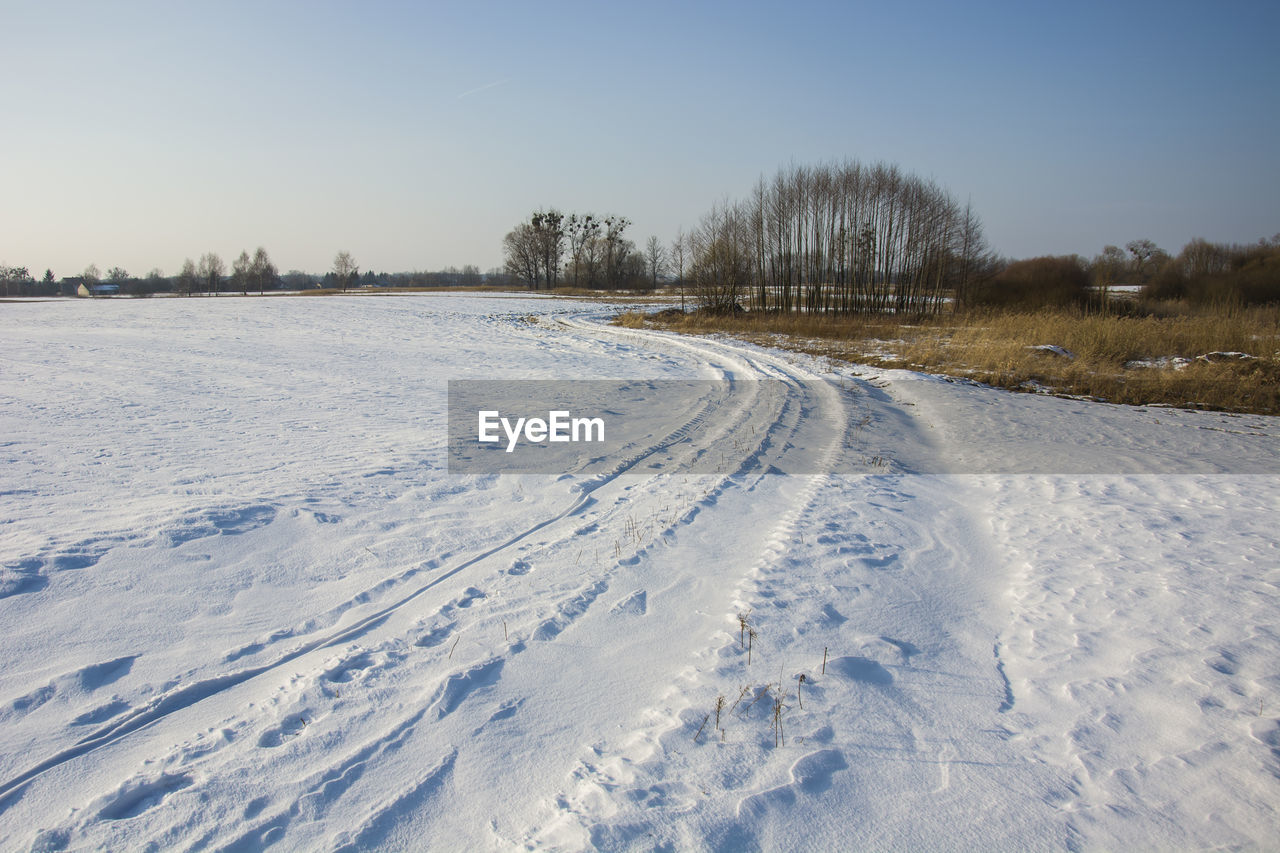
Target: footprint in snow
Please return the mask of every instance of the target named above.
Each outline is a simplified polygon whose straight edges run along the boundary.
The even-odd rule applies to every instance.
[[[904,660],[909,660],[911,657],[920,653],[920,649],[910,642],[905,641],[886,636],[881,636],[880,639],[884,642],[896,647],[901,654]]]
[[[451,713],[474,691],[492,684],[498,680],[505,662],[502,658],[494,658],[463,671],[450,675],[438,689],[429,705],[435,712],[435,717],[438,721]]]
[[[892,684],[893,676],[886,668],[876,661],[864,657],[852,656],[843,656],[830,659],[827,663],[826,668],[828,673],[834,673],[862,683],[883,686]]]
[[[643,590],[636,590],[617,602],[611,607],[610,612],[616,615],[644,615],[647,611],[647,592]]]
[[[737,816],[764,817],[769,811],[794,805],[800,795],[819,795],[831,787],[833,778],[836,773],[849,767],[840,749],[826,748],[809,754],[796,761],[790,769],[791,782],[744,798],[738,802]]]
[[[848,620],[832,604],[828,603],[823,606],[821,611],[825,620],[830,623],[837,625],[842,624]]]
[[[344,683],[351,682],[366,670],[373,666],[376,661],[367,653],[362,653],[350,659],[342,662],[324,672],[323,679],[335,683]]]
[[[1228,654],[1224,654],[1218,657],[1205,659],[1204,663],[1212,669],[1225,675],[1236,675],[1238,672],[1238,664],[1234,658]]]
[[[449,636],[452,630],[452,626],[436,626],[420,637],[414,643],[416,647],[432,647],[440,644]]]
[[[115,792],[108,796],[106,803],[98,810],[98,817],[111,821],[133,818],[158,805],[169,795],[193,784],[194,780],[191,776],[184,774],[162,774],[156,778],[130,780],[125,783]]]
[[[301,735],[307,727],[313,720],[309,712],[288,715],[280,724],[269,729],[259,737],[258,746],[265,748],[277,748]]]

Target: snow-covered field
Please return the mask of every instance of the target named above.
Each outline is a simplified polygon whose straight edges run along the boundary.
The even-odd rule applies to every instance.
[[[1280,837],[1280,424],[1274,418],[1121,407],[1008,393],[917,374],[849,367],[732,343],[605,327],[599,306],[545,299],[427,295],[394,297],[60,301],[0,306],[0,850],[716,849],[1098,849],[1273,848]],[[696,415],[726,462],[723,474],[651,473],[645,459],[668,448],[642,448],[605,475],[449,475],[445,464],[447,380],[490,379],[732,378],[736,396]],[[763,446],[829,459],[831,474],[784,476],[762,471]],[[795,385],[796,397],[752,394],[759,377]]]

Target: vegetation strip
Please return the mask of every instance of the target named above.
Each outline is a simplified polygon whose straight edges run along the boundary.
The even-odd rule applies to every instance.
[[[1008,313],[970,312],[906,322],[891,316],[845,316],[763,313],[727,314],[671,309],[649,314],[626,312],[614,319],[619,326],[656,328],[696,335],[724,333],[749,342],[855,363],[939,373],[1019,391],[1086,397],[1112,403],[1167,406],[1274,415],[1280,412],[1280,309],[1274,307],[1171,316],[1120,316],[1065,309]]]

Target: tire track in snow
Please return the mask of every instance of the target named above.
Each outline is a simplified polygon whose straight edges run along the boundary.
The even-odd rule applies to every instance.
[[[600,761],[599,752],[579,761],[570,779],[570,790],[555,797],[549,817],[525,831],[518,843],[535,846],[624,846],[635,841],[628,829],[616,837],[601,824],[622,809],[611,801],[647,802],[652,806],[666,806],[683,813],[698,802],[686,785],[650,780],[641,783],[640,765],[665,750],[664,740],[688,724],[671,705],[688,705],[683,696],[689,681],[699,679],[697,669],[681,674],[676,685],[662,697],[659,704],[639,713],[639,718],[654,721],[614,740],[622,746],[617,754]],[[748,355],[717,343],[697,342],[649,333],[673,348],[694,352],[706,358],[734,358],[742,371],[749,370],[786,381],[792,388],[810,384],[824,390],[825,416],[840,422],[840,428],[830,431],[831,442],[823,449],[821,469],[830,468],[843,448],[849,418],[837,391],[824,380],[765,352]],[[772,526],[765,554],[744,574],[744,581],[781,555],[798,519],[809,509],[826,476],[812,476]],[[828,749],[796,761],[793,776],[805,790],[819,790],[831,774],[846,766],[838,750]],[[752,464],[753,458],[747,458],[721,485],[732,482],[749,492],[768,474]],[[782,409],[801,422],[813,413],[790,411],[791,398]]]

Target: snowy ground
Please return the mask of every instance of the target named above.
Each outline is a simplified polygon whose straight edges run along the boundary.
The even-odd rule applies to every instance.
[[[428,296],[60,301],[0,307],[0,850],[512,849],[1067,849],[1269,848],[1280,835],[1280,424],[1273,418],[1129,408],[1007,393],[907,372],[840,366],[744,345],[603,327],[590,304],[516,298]],[[447,380],[491,378],[774,378],[807,390],[795,399],[741,395],[697,416],[729,463],[722,475],[645,474],[647,448],[605,476],[449,476],[444,464]],[[764,445],[829,458],[833,472],[855,459],[873,473],[781,477],[760,471]]]

